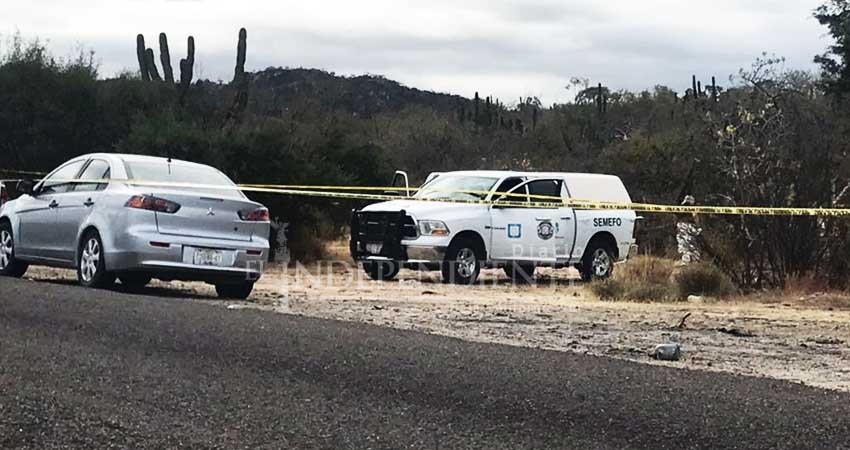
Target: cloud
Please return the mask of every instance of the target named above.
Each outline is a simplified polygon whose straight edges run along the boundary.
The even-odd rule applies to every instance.
[[[238,28],[249,28],[248,68],[256,70],[271,66],[316,67],[344,74],[379,73],[411,86],[470,96],[476,91],[511,101],[519,96],[538,95],[547,103],[569,99],[574,95],[564,88],[571,76],[581,76],[612,87],[636,90],[664,84],[680,90],[689,85],[691,74],[724,80],[765,51],[787,56],[789,67],[815,69],[811,58],[829,45],[823,30],[810,15],[822,0],[716,0],[710,3],[684,2],[680,0],[522,0],[431,0],[427,2],[409,0],[333,1],[256,0],[236,3],[210,0],[161,0],[147,1],[91,0],[83,3],[54,0],[35,0],[6,4],[0,22],[0,33],[9,35],[19,28],[24,35],[48,38],[56,54],[68,53],[81,44],[94,49],[102,62],[102,73],[109,76],[124,68],[135,69],[135,34],[144,33],[150,46],[160,31],[168,33],[173,58],[183,57],[186,35],[195,35],[199,76],[227,80],[232,77]]]

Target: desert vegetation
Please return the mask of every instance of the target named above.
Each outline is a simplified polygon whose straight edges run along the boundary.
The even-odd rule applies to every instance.
[[[850,205],[850,156],[847,143],[848,119],[850,1],[830,0],[814,13],[836,42],[817,58],[823,69],[819,74],[787,69],[781,56],[764,55],[727,80],[723,74],[697,74],[683,92],[660,85],[638,93],[578,78],[569,82],[579,90],[572,103],[545,105],[536,97],[508,101],[473,92],[466,97],[421,91],[378,76],[341,77],[321,70],[297,68],[269,68],[256,72],[244,71],[253,44],[247,30],[234,31],[234,78],[228,82],[192,79],[195,41],[187,37],[185,50],[160,35],[158,53],[137,37],[139,66],[116,76],[100,77],[94,52],[59,59],[42,42],[11,38],[0,57],[0,168],[44,171],[75,155],[99,151],[141,153],[187,159],[216,165],[237,181],[249,183],[386,185],[395,168],[407,170],[419,182],[431,171],[470,169],[527,169],[600,172],[620,175],[638,202],[679,203],[684,195],[693,195],[699,204],[831,208]],[[780,286],[805,274],[833,288],[846,288],[850,281],[850,222],[846,218],[705,216],[700,244],[707,265],[692,269],[688,282],[660,283],[658,267],[648,268],[643,285],[628,287],[629,296],[682,298],[682,283],[697,291],[722,274],[744,292]],[[257,195],[279,220],[291,224],[290,239],[296,259],[313,256],[323,247],[315,242],[344,236],[353,202]],[[643,253],[668,256],[675,251],[675,216],[649,215],[637,234]],[[179,64],[171,64],[171,55],[181,55]],[[606,288],[615,291],[616,278]]]

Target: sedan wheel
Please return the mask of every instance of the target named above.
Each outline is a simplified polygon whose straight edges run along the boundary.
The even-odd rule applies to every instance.
[[[0,231],[0,271],[5,270],[9,266],[12,261],[13,255],[13,246],[11,233],[4,229],[5,230]]]
[[[102,242],[99,236],[96,232],[88,232],[84,238],[81,245],[78,257],[78,279],[81,285],[89,287],[102,288],[111,286],[114,282],[115,278],[114,274],[107,273],[105,269],[104,255]]]
[[[0,224],[0,275],[20,278],[27,271],[27,264],[20,261],[15,258],[14,241],[10,224],[6,222]]]

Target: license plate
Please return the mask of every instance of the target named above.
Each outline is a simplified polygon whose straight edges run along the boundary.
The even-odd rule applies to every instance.
[[[224,257],[223,252],[219,250],[205,249],[195,249],[193,259],[194,265],[209,266],[222,266]]]
[[[367,243],[366,245],[366,249],[368,253],[375,255],[380,254],[382,250],[383,244],[381,243]]]

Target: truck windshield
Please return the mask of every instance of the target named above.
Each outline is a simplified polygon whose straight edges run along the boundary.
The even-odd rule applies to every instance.
[[[423,186],[415,196],[416,198],[433,199],[466,200],[479,200],[484,199],[498,180],[498,178],[454,175],[443,175],[436,178]]]

